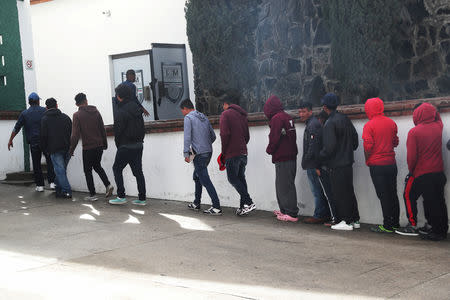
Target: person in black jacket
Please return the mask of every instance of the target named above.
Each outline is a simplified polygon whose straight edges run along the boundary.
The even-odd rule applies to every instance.
[[[53,97],[46,100],[46,106],[47,110],[44,115],[41,121],[41,125],[40,146],[43,152],[49,154],[52,161],[55,174],[55,189],[57,197],[68,198],[72,198],[72,192],[70,184],[67,177],[67,166],[70,159],[69,149],[70,145],[70,140],[72,128],[72,123],[69,117],[58,109],[57,102]]]
[[[110,204],[125,204],[127,201],[125,197],[125,191],[122,170],[129,164],[133,174],[136,177],[139,199],[131,202],[136,205],[146,205],[146,188],[144,175],[142,169],[142,164],[143,144],[145,131],[141,108],[132,100],[132,96],[130,90],[127,85],[122,83],[115,88],[116,97],[119,101],[114,119],[114,128],[115,142],[117,150],[113,167],[113,171],[117,187],[117,198],[109,201]]]
[[[303,222],[310,224],[322,224],[330,220],[331,216],[335,216],[332,204],[332,198],[331,187],[329,179],[329,173],[325,170],[321,170],[321,163],[319,157],[319,153],[322,147],[322,140],[323,130],[322,125],[318,119],[313,115],[312,108],[312,104],[307,102],[302,102],[299,107],[299,112],[300,120],[306,124],[303,139],[303,145],[302,168],[306,170],[311,189],[315,202],[315,208],[313,217],[306,218]]]
[[[354,162],[354,152],[358,146],[358,135],[354,126],[347,116],[336,111],[339,101],[338,97],[332,93],[328,93],[322,99],[323,109],[329,116],[324,126],[323,133],[323,146],[320,152],[320,158],[330,173],[330,178],[333,197],[336,207],[336,213],[341,222],[330,228],[337,230],[352,230],[355,228],[360,228],[358,207],[353,185],[353,173],[352,166]]]

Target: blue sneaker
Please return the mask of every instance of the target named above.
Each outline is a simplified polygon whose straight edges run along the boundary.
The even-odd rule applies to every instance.
[[[145,206],[147,204],[146,200],[134,200],[131,202],[135,205]]]
[[[116,199],[109,200],[109,203],[113,205],[121,205],[127,203],[127,202],[126,198],[121,198],[117,197]]]

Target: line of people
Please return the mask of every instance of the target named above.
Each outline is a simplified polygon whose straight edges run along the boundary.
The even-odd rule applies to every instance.
[[[369,120],[364,126],[363,137],[365,157],[377,195],[380,200],[384,219],[383,224],[372,227],[372,231],[386,233],[395,232],[404,235],[421,235],[425,239],[438,240],[446,238],[448,227],[448,218],[444,195],[445,178],[442,157],[442,134],[443,124],[435,107],[427,103],[420,104],[414,109],[413,119],[416,126],[409,132],[407,142],[407,158],[409,173],[405,183],[404,199],[409,223],[406,227],[399,227],[399,202],[397,194],[397,170],[394,148],[398,146],[397,126],[394,121],[383,115],[384,105],[380,98],[367,99],[365,110]],[[337,111],[340,99],[330,92],[322,98],[323,111],[316,117],[312,112],[312,105],[304,101],[299,108],[300,121],[305,122],[301,166],[306,172],[315,203],[314,216],[305,219],[304,223],[328,225],[335,230],[351,230],[360,228],[358,206],[353,185],[353,174],[354,152],[358,147],[358,135],[349,117]],[[101,165],[102,152],[107,148],[106,134],[102,118],[95,106],[88,105],[87,96],[81,93],[74,97],[78,110],[73,116],[73,124],[69,117],[59,110],[55,98],[46,99],[46,109],[39,106],[39,97],[35,92],[29,95],[30,108],[21,113],[9,140],[8,149],[13,146],[13,140],[21,128],[25,126],[25,134],[31,149],[36,186],[36,191],[43,191],[44,182],[40,164],[42,153],[46,157],[48,169],[48,180],[51,188],[56,188],[56,197],[71,198],[72,194],[66,171],[68,163],[81,137],[83,150],[83,167],[90,195],[84,200],[93,201],[98,200],[91,170],[97,171],[105,187],[105,197],[111,197],[114,189]],[[116,87],[117,107],[114,118],[114,134],[117,150],[113,166],[113,171],[117,189],[117,198],[109,200],[110,204],[118,205],[127,203],[122,172],[128,164],[136,178],[139,196],[132,204],[146,205],[146,186],[142,166],[143,144],[145,132],[142,106],[138,105],[130,85],[126,82]],[[271,96],[264,105],[264,112],[269,120],[269,141],[266,151],[272,158],[276,173],[275,188],[279,209],[273,212],[280,221],[297,222],[299,213],[295,183],[298,152],[296,130],[292,117],[284,111],[279,97]],[[221,153],[218,158],[219,169],[226,170],[228,181],[240,195],[240,204],[235,213],[240,216],[248,215],[257,208],[249,194],[245,174],[250,136],[246,111],[240,107],[238,98],[228,97],[223,102],[223,112],[220,117]],[[195,110],[193,103],[188,98],[179,105],[184,118],[184,160],[194,164],[195,199],[187,208],[200,211],[202,187],[205,187],[212,201],[212,206],[202,212],[211,215],[222,215],[219,198],[207,170],[212,157],[212,145],[216,138],[213,128],[205,115]],[[417,228],[417,200],[422,195],[424,199],[424,208],[427,222],[423,228]]]
[[[364,127],[362,136],[365,158],[383,212],[383,224],[373,226],[370,230],[380,233],[395,233],[411,236],[421,235],[423,239],[440,240],[447,238],[448,218],[444,195],[445,178],[442,155],[442,134],[443,124],[435,107],[427,102],[415,107],[413,117],[415,127],[409,131],[407,142],[407,159],[409,172],[405,184],[404,198],[409,225],[401,227],[399,223],[400,211],[397,190],[397,169],[394,149],[399,143],[397,124],[384,115],[384,103],[379,97],[366,100],[365,110],[369,120]],[[357,131],[348,117],[337,111],[339,99],[334,93],[328,93],[322,99],[323,109],[317,117],[313,115],[311,103],[304,102],[300,104],[299,111],[300,120],[305,123],[301,166],[306,172],[315,201],[314,215],[302,221],[311,224],[324,224],[334,230],[351,230],[360,228],[358,205],[353,186],[353,173],[354,153],[359,144]],[[269,121],[269,142],[266,150],[275,166],[275,187],[279,210],[273,211],[279,221],[297,222],[299,213],[295,183],[298,150],[295,125],[291,116],[285,112],[279,97],[271,96],[264,105],[264,112]],[[222,151],[218,158],[220,170],[226,169],[228,180],[240,195],[240,206],[235,213],[243,217],[257,208],[248,193],[245,172],[247,161],[247,144],[250,138],[248,127],[247,113],[239,106],[237,98],[226,98],[223,103],[223,112],[220,118],[220,132]],[[203,212],[212,215],[221,215],[220,200],[206,170],[212,156],[212,145],[216,137],[207,117],[194,109],[193,103],[188,99],[181,103],[180,107],[184,116],[184,161],[194,163],[195,200],[187,206],[190,210],[200,210],[202,186],[206,188],[212,200],[212,206]],[[424,199],[424,209],[427,223],[419,229],[417,225],[417,200],[422,195]],[[450,140],[446,145],[450,151]]]

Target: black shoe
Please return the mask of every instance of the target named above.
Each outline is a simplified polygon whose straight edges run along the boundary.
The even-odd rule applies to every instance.
[[[430,233],[431,231],[432,226],[427,223],[424,223],[426,224],[422,227],[418,229],[419,233],[419,234],[424,235],[426,235]]]
[[[437,241],[445,240],[447,236],[447,234],[445,233],[441,234],[435,233],[430,231],[428,234],[422,234],[420,235],[422,239],[426,240]]]
[[[69,199],[73,198],[72,197],[72,195],[68,193],[57,193],[56,196],[56,198]]]
[[[418,236],[419,234],[418,229],[415,227],[409,224],[405,227],[401,227],[395,230],[395,233],[402,235],[409,236]]]
[[[200,205],[196,205],[195,203],[189,203],[188,205],[188,209],[190,209],[196,211],[200,211],[200,207],[201,209]]]

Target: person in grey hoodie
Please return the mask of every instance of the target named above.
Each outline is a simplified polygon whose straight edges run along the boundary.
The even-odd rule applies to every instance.
[[[212,156],[212,143],[216,140],[216,136],[212,127],[207,117],[203,114],[195,110],[193,104],[189,98],[181,102],[180,107],[181,111],[184,116],[184,159],[187,163],[191,162],[192,156],[194,156],[193,160],[194,168],[193,179],[195,182],[195,198],[194,202],[189,204],[188,208],[196,211],[200,210],[201,197],[203,185],[205,187],[212,201],[212,207],[204,211],[205,214],[214,215],[221,215],[222,211],[220,206],[220,202],[216,191],[210,179],[207,168]]]

